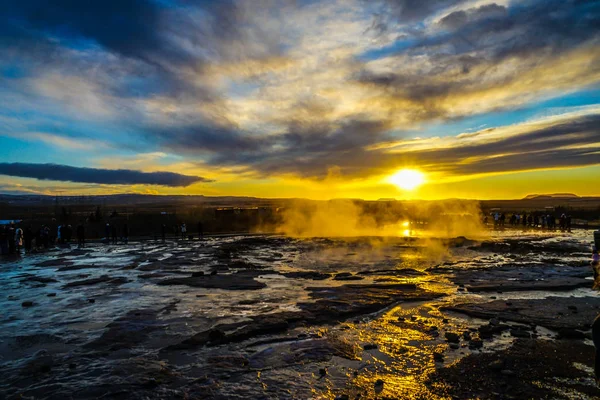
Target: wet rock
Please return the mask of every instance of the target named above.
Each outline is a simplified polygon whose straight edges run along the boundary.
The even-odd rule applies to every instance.
[[[275,314],[266,314],[250,317],[252,321],[218,325],[209,330],[201,332],[185,340],[178,344],[166,347],[163,351],[182,350],[199,347],[241,342],[256,336],[279,333],[288,329],[291,322],[295,322],[301,320],[306,315],[302,313],[286,312],[282,312]]]
[[[470,332],[467,331],[462,333],[464,334],[462,335],[464,340],[468,340],[467,341],[471,339],[471,335]]]
[[[144,342],[152,332],[163,330],[167,327],[162,322],[157,319],[158,315],[172,307],[176,303],[172,303],[160,309],[155,310],[151,309],[135,310],[131,311],[107,325],[107,330],[98,338],[84,345],[85,349],[116,351],[126,349],[130,349]]]
[[[34,304],[34,302],[32,301],[25,301],[21,303],[22,307],[32,307]]]
[[[322,368],[320,369],[319,370],[319,375],[322,377],[326,376],[328,372],[326,368]]]
[[[516,399],[527,399],[558,398],[555,386],[540,385],[539,382],[560,382],[561,393],[569,393],[569,397],[596,398],[600,395],[600,391],[596,388],[583,389],[581,382],[589,378],[590,369],[594,362],[593,346],[586,345],[581,342],[573,342],[567,347],[559,342],[525,339],[517,339],[511,347],[499,353],[480,352],[471,354],[452,364],[438,369],[429,376],[426,385],[435,397],[463,399],[472,398],[508,398],[512,396]],[[586,365],[585,369],[579,368],[577,364]],[[503,394],[499,396],[490,395],[494,392]]]
[[[111,277],[107,275],[104,275],[99,277],[70,282],[64,285],[63,288],[68,288],[93,285],[101,283],[108,283],[114,285],[120,285],[129,282],[125,277]]]
[[[36,264],[36,266],[41,267],[47,267],[60,266],[69,265],[73,264],[73,262],[63,258],[59,258],[55,259],[52,259],[41,262]]]
[[[489,364],[489,369],[493,370],[494,371],[500,371],[504,369],[504,366],[505,364],[503,360],[495,360]]]
[[[24,367],[21,372],[24,375],[43,373],[47,373],[50,372],[54,364],[54,360],[50,354],[45,350],[40,350],[32,356],[30,361],[28,361]]]
[[[533,324],[555,330],[565,328],[585,330],[589,329],[590,321],[594,320],[598,312],[595,306],[600,306],[600,297],[586,297],[570,298],[569,301],[578,307],[579,312],[575,314],[571,313],[549,312],[551,310],[564,309],[565,298],[561,297],[549,297],[544,299],[512,299],[510,308],[507,307],[504,301],[499,300],[486,303],[470,303],[458,304],[453,306],[439,308],[442,310],[458,312],[474,317],[487,319],[492,318],[501,319],[528,324]]]
[[[374,388],[375,392],[379,393],[380,392],[383,390],[385,382],[381,379],[377,379],[374,384]]]
[[[208,336],[208,343],[213,344],[217,344],[221,342],[226,336],[225,332],[219,329],[213,329],[209,331]]]
[[[440,352],[434,352],[433,354],[433,358],[435,362],[443,362],[444,360],[444,354]]]
[[[293,272],[289,272],[280,274],[288,278],[295,279],[299,279],[320,280],[324,280],[332,277],[332,275],[327,273],[322,273],[314,271],[297,271]]]
[[[191,276],[194,277],[200,277],[205,275],[203,271],[195,271],[197,272],[193,272]]]
[[[193,287],[212,288],[230,290],[256,290],[265,288],[267,285],[262,282],[256,281],[253,277],[242,274],[234,274],[216,275],[212,274],[194,277],[180,277],[162,280],[158,282],[158,285],[185,285]]]
[[[78,264],[80,265],[69,265],[61,267],[57,269],[56,268],[56,272],[64,272],[80,270],[95,268],[97,267],[94,265]]]
[[[460,348],[460,345],[457,343],[450,343],[449,346],[451,349],[456,350]]]
[[[95,303],[95,299],[88,299],[88,303],[92,304]]]
[[[469,348],[472,349],[479,349],[483,347],[483,341],[479,339],[471,339],[469,342]]]
[[[70,363],[68,366],[69,369],[76,369],[76,364],[74,363]]]
[[[48,292],[47,297],[56,297],[56,293],[49,293]]]
[[[458,343],[460,340],[460,336],[456,333],[450,332],[446,332],[445,335],[446,340],[449,342],[454,343]]]
[[[27,274],[24,278],[19,281],[23,283],[28,282],[34,282],[46,284],[49,283],[53,283],[58,282],[55,278],[45,277]]]
[[[350,273],[344,272],[343,273],[339,273],[335,275],[334,280],[341,281],[347,281],[360,280],[364,279],[363,277],[354,275]]]
[[[521,329],[511,329],[510,332],[511,336],[519,338],[531,338],[531,333],[525,330]]]
[[[370,343],[372,344],[365,344],[363,347],[364,350],[366,351],[373,350],[378,348],[377,344]]]
[[[584,332],[579,331],[579,330],[567,328],[563,328],[558,330],[558,338],[561,339],[566,339],[581,340],[585,339],[585,335]]]

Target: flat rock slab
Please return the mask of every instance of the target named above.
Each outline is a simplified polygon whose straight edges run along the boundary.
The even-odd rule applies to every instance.
[[[507,350],[494,353],[484,353],[472,354],[455,363],[436,371],[428,378],[427,385],[432,393],[443,398],[465,399],[469,398],[488,399],[555,399],[600,398],[600,389],[594,385],[589,371],[593,369],[594,355],[594,347],[581,342],[547,341],[527,339],[519,339]],[[588,370],[577,368],[575,364],[585,365]]]
[[[157,283],[160,285],[185,285],[193,287],[209,288],[229,290],[256,290],[265,288],[267,285],[254,279],[254,277],[250,275],[240,274],[228,274],[224,275],[208,275],[193,277],[180,277],[163,280]]]
[[[277,344],[252,355],[249,359],[249,367],[254,369],[275,368],[279,368],[294,364],[329,361],[334,356],[340,357],[352,360],[359,360],[360,348],[357,344],[331,337],[332,338],[325,338],[302,340],[292,340],[288,343]]]
[[[474,269],[459,271],[454,271],[454,277],[449,278],[456,284],[463,285],[469,292],[518,291],[540,290],[557,291],[566,291],[584,287],[591,287],[593,282],[585,278],[593,274],[589,267],[574,266],[576,267],[535,264],[533,265],[509,265],[491,269]]]
[[[425,300],[436,298],[440,294],[423,290],[412,284],[391,284],[385,285],[371,284],[367,285],[351,284],[337,287],[309,288],[312,297],[319,300],[311,303],[299,303],[298,306],[302,311],[283,312],[253,316],[249,321],[230,324],[222,324],[201,332],[175,345],[167,347],[164,351],[181,350],[204,346],[212,346],[243,341],[258,336],[283,332],[298,325],[319,325],[335,323],[350,317],[376,312],[400,301]]]
[[[569,329],[575,329],[588,330],[596,316],[600,313],[600,297],[583,297],[579,298],[571,297],[551,297],[544,299],[516,299],[508,301],[498,300],[486,303],[471,304],[467,303],[441,308],[441,310],[458,312],[477,318],[492,319],[490,318],[503,319],[523,323],[540,325],[554,330]]]
[[[307,311],[316,316],[316,322],[325,323],[342,320],[354,316],[376,312],[398,302],[403,301],[433,300],[441,294],[420,289],[416,284],[348,284],[335,287],[313,287],[306,289],[311,292],[310,297],[318,301],[310,303],[299,303],[298,306],[303,310]]]
[[[112,277],[105,275],[99,277],[81,280],[70,282],[64,285],[63,288],[68,288],[93,285],[101,283],[108,283],[116,285],[120,285],[128,282],[128,279],[121,277]]]
[[[288,278],[295,279],[301,279],[320,280],[324,280],[329,278],[333,275],[326,273],[322,273],[314,271],[296,271],[292,272],[287,272],[280,274]]]

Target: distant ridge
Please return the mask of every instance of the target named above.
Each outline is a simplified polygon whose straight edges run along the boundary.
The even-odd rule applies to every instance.
[[[526,196],[523,200],[542,199],[571,199],[578,198],[580,197],[576,195],[571,193],[557,193],[553,194],[531,194]]]

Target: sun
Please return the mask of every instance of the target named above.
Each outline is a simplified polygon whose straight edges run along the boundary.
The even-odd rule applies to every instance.
[[[392,175],[388,178],[388,182],[395,185],[401,189],[410,191],[415,189],[425,183],[425,177],[423,173],[417,170],[411,169],[402,169]]]

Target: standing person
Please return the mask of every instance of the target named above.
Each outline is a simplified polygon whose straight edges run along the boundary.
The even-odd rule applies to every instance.
[[[165,224],[162,224],[161,228],[161,232],[162,242],[164,243],[166,239],[166,230],[167,228]]]
[[[15,246],[17,254],[20,254],[20,251],[23,246],[23,230],[19,227],[17,227],[15,231]]]
[[[15,253],[15,244],[16,246],[15,239],[15,229],[13,224],[11,224],[8,229],[7,231],[8,241],[8,253],[11,255]]]
[[[106,223],[105,228],[105,239],[107,244],[110,244],[110,240],[111,228],[109,223]]]
[[[116,245],[117,243],[117,237],[118,233],[116,224],[113,223],[111,226],[111,229],[112,243]]]
[[[62,225],[59,225],[57,229],[57,240],[60,245],[62,242],[62,234],[63,230]]]
[[[85,247],[85,229],[83,224],[81,223],[77,226],[76,231],[78,242],[78,247],[82,248]]]
[[[128,244],[128,240],[129,232],[128,224],[126,223],[125,223],[122,230],[122,234],[123,240],[125,244]]]
[[[197,226],[198,228],[198,233],[199,239],[203,239],[203,226],[202,221],[199,221]]]
[[[187,231],[186,225],[187,224],[183,223],[181,225],[181,238],[184,239],[185,239]]]
[[[5,225],[0,225],[0,255],[4,255],[8,254],[8,245],[7,230]]]

